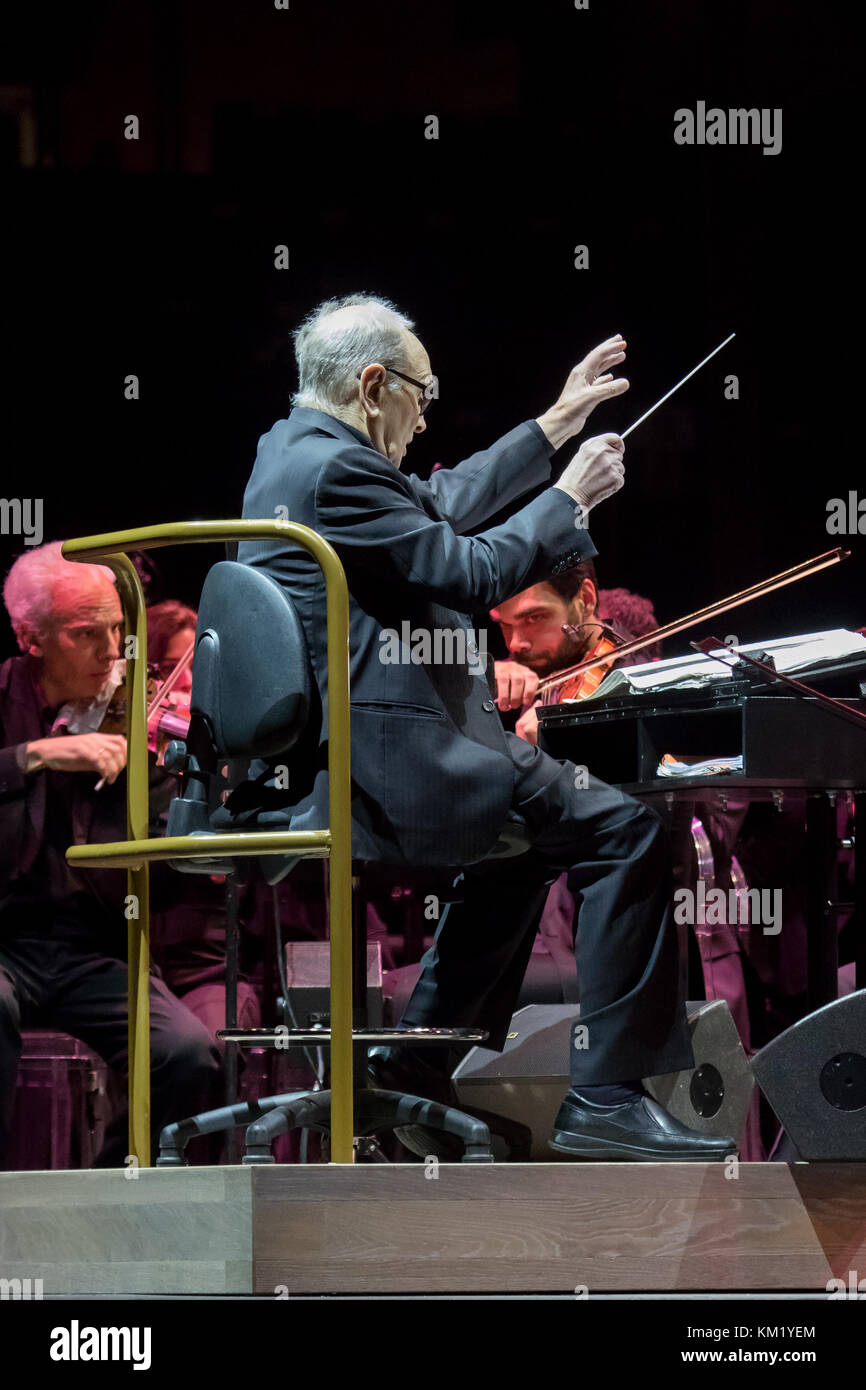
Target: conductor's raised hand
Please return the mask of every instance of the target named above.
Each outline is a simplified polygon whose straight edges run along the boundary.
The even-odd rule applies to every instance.
[[[615,377],[611,369],[625,360],[627,343],[620,335],[615,335],[593,349],[571,370],[561,394],[553,406],[537,421],[553,445],[558,448],[569,438],[580,432],[589,416],[599,403],[623,394],[630,386],[625,377]]]

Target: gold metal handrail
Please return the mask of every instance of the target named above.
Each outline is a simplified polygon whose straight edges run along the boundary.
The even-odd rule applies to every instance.
[[[352,896],[348,590],[342,565],[331,545],[311,529],[286,521],[267,519],[169,523],[65,541],[62,552],[68,560],[103,563],[114,571],[125,617],[127,637],[134,636],[134,659],[127,660],[127,840],[112,843],[71,846],[66,860],[83,867],[128,867],[129,1026],[129,1151],[140,1167],[150,1166],[149,863],[165,859],[199,859],[293,853],[330,858],[331,1162],[353,1163],[352,953]],[[126,553],[176,544],[258,540],[294,541],[316,559],[325,580],[327,624],[329,825],[320,831],[250,832],[148,839],[149,791],[146,714],[146,618],[144,597],[138,573]]]

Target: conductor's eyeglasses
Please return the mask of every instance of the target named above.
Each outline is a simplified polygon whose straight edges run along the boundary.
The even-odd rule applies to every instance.
[[[386,370],[419,389],[421,393],[421,397],[416,403],[421,415],[426,413],[433,399],[438,398],[438,379],[433,375],[429,383],[425,384],[410,377],[389,365],[383,364]],[[361,373],[357,372],[356,377],[360,380]]]

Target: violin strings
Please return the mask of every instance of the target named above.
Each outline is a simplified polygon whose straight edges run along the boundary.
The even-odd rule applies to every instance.
[[[195,638],[179,660],[173,670],[156,692],[147,711],[147,719],[149,723],[163,700],[172,690],[180,677],[190,664],[193,658],[195,649]]]

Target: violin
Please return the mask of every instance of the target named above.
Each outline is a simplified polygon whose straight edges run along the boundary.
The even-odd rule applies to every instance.
[[[616,643],[603,635],[586,660],[594,659],[593,665],[570,676],[557,687],[553,698],[554,702],[584,698],[596,690],[617,659],[618,647],[623,643]],[[597,659],[611,653],[610,659],[602,662]]]
[[[195,645],[194,640],[161,684],[158,679],[158,668],[149,665],[146,690],[147,712],[148,750],[157,755],[157,765],[161,764],[166,746],[173,739],[183,739],[188,735],[190,720],[190,708],[188,700],[182,693],[174,689],[180,677],[190,664],[194,653]],[[107,733],[126,734],[127,689],[124,677],[106,708],[99,730]]]

